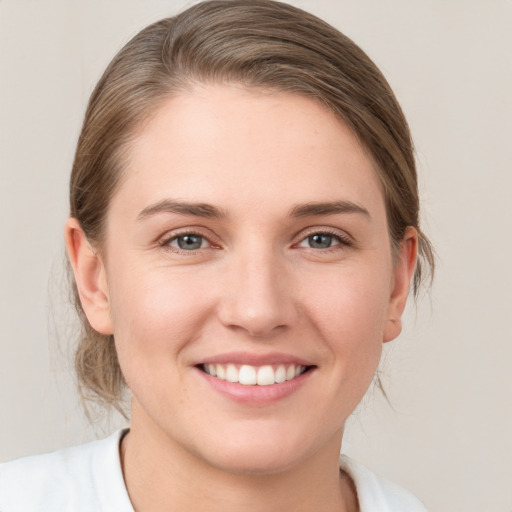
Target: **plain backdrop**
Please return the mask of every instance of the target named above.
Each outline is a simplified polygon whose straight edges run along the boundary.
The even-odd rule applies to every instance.
[[[512,227],[512,2],[508,0],[303,0],[294,3],[320,16],[353,38],[384,71],[407,115],[415,141],[420,174],[424,227],[438,250],[438,270],[433,290],[408,310],[405,332],[385,350],[384,378],[392,408],[377,393],[368,396],[348,424],[343,451],[417,494],[433,512],[512,511]],[[62,231],[67,212],[67,184],[73,153],[88,95],[113,54],[142,27],[187,5],[181,0],[0,0],[0,461],[79,443],[101,436],[123,423],[116,417],[91,427],[79,408],[70,362],[74,326],[66,303]]]

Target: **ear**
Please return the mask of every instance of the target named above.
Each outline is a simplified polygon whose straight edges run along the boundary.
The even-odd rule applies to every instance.
[[[387,317],[383,333],[383,341],[386,342],[393,340],[399,335],[402,329],[402,323],[401,318],[405,307],[409,292],[410,284],[416,267],[418,247],[418,235],[416,229],[410,226],[406,229],[404,237],[401,243],[394,267],[390,298],[388,306]]]
[[[81,303],[88,320],[92,327],[101,334],[109,335],[113,333],[113,329],[110,312],[110,305],[104,264],[100,256],[91,246],[77,219],[70,217],[67,222],[65,228],[65,239],[67,251],[72,267]]]

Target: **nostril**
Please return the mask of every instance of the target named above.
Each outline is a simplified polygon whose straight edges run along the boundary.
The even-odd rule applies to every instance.
[[[279,264],[272,260],[256,265],[254,261],[244,260],[246,264],[244,269],[237,268],[227,280],[217,309],[218,317],[224,326],[234,329],[241,329],[254,338],[263,338],[274,335],[297,323],[298,316],[296,301],[286,283],[286,269],[281,270]]]

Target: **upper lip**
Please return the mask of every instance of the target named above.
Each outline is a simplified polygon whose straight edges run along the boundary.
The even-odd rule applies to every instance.
[[[223,353],[208,357],[194,363],[195,366],[203,364],[229,364],[229,363],[242,365],[244,364],[254,366],[288,364],[292,364],[306,366],[312,366],[312,363],[302,358],[293,355],[277,352],[262,354],[258,354],[246,352],[238,352]]]

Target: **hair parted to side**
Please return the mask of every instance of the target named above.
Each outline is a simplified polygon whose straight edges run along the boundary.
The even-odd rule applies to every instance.
[[[125,150],[142,125],[167,98],[193,88],[194,84],[233,83],[248,87],[300,94],[316,100],[332,111],[352,129],[376,163],[385,198],[391,243],[398,248],[408,226],[416,227],[419,235],[419,259],[412,286],[416,294],[424,276],[424,265],[433,273],[434,259],[432,247],[419,226],[419,200],[413,146],[407,122],[391,89],[380,71],[358,46],[330,25],[310,14],[290,5],[269,0],[213,0],[196,4],[179,15],[159,21],[142,30],[115,56],[92,93],[77,146],[70,184],[70,215],[77,219],[93,247],[101,252],[105,221],[110,201],[122,179]],[[120,405],[125,385],[112,336],[101,335],[92,329],[84,313],[73,280],[74,302],[83,327],[76,355],[75,365],[82,397],[122,410]]]

